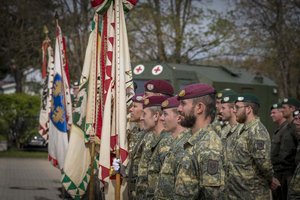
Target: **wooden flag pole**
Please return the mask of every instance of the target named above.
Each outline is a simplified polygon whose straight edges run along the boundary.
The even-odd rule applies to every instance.
[[[94,165],[95,149],[95,144],[94,140],[91,144],[91,159],[90,170],[91,168],[90,174],[91,172],[90,177],[89,192],[89,200],[94,200]]]
[[[116,181],[115,196],[115,200],[120,200],[120,194],[121,184],[121,180],[120,169],[119,172],[116,173]],[[118,148],[116,150],[116,158],[119,159],[120,159],[120,150],[118,145]]]

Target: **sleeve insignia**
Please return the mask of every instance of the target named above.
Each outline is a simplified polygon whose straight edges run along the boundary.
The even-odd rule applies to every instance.
[[[262,140],[256,140],[256,145],[258,150],[263,150],[265,145],[265,142]]]
[[[218,171],[219,164],[217,160],[210,160],[212,159],[208,160],[207,166],[207,170],[208,174],[213,175],[215,175]]]

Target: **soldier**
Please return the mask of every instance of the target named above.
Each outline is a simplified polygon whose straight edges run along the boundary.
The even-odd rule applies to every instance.
[[[268,132],[257,116],[260,104],[256,96],[249,94],[240,94],[237,98],[234,111],[236,115],[237,122],[244,123],[244,127],[233,142],[231,154],[228,158],[229,166],[229,175],[227,184],[227,198],[230,199],[271,199],[270,195],[269,186],[271,189],[275,189],[280,185],[278,180],[273,177],[273,171],[270,158],[271,144],[270,137]]]
[[[288,193],[288,198],[289,200],[293,200],[300,199],[300,161],[300,157],[296,157],[296,159],[295,161],[297,165],[297,167],[295,171],[289,186]],[[294,120],[293,122],[295,126],[296,132],[298,137],[298,141],[299,141],[300,131],[300,110],[295,110],[293,116],[294,114]],[[300,153],[300,146],[298,143],[298,153]]]
[[[227,124],[221,131],[221,138],[223,146],[224,152],[225,161],[224,165],[225,165],[226,180],[225,184],[227,182],[229,165],[228,167],[228,158],[230,161],[230,157],[232,154],[231,150],[232,152],[233,147],[232,145],[237,136],[240,132],[242,130],[243,124],[238,123],[236,119],[236,116],[234,112],[234,108],[236,97],[236,95],[223,95],[223,97],[221,101],[221,108],[220,113],[222,116],[223,120],[228,122],[228,126]]]
[[[273,192],[274,196],[273,199],[287,199],[288,186],[291,179],[293,175],[295,168],[296,168],[295,159],[298,143],[295,130],[295,127],[293,123],[293,113],[299,105],[299,102],[294,98],[284,98],[280,110],[283,114],[283,116],[286,120],[286,126],[283,127],[281,131],[281,135],[276,136],[277,134],[274,137],[273,141],[275,141],[273,144],[274,150],[271,152],[277,155],[272,156],[273,160],[274,169],[276,178],[280,181],[281,186],[282,187]],[[277,153],[274,151],[277,147]]]
[[[170,150],[166,156],[162,166],[159,174],[158,183],[156,186],[154,199],[173,199],[174,189],[176,179],[178,172],[178,167],[185,152],[183,148],[183,145],[189,138],[191,136],[190,131],[180,125],[180,116],[177,110],[179,103],[176,97],[171,97],[164,101],[161,106],[162,106],[163,114],[161,118],[163,122],[164,127],[165,131],[170,132],[174,140],[171,146]]]
[[[142,134],[143,136],[143,131],[141,131],[143,128],[143,123],[141,120],[141,116],[143,112],[143,98],[144,94],[137,94],[132,97],[133,104],[129,110],[130,116],[130,122],[137,124],[129,131],[128,130],[127,136],[129,144],[129,157],[131,160],[133,148],[134,147],[141,136]]]
[[[142,120],[144,121],[144,126],[145,130],[152,133],[152,135],[147,136],[141,159],[138,166],[138,176],[136,186],[136,193],[138,199],[152,199],[154,196],[154,192],[156,184],[157,184],[158,176],[160,170],[166,154],[169,150],[172,139],[169,133],[165,132],[162,122],[160,118],[162,114],[161,105],[162,102],[168,98],[164,96],[151,96],[145,99],[144,99]]]
[[[155,96],[164,96],[169,97],[173,96],[174,92],[174,90],[171,84],[168,81],[156,79],[155,80],[151,80],[145,83],[144,86],[145,92],[144,97]]]
[[[285,141],[287,141],[286,139],[290,140],[290,134],[285,134],[287,133],[287,129],[288,121],[283,116],[283,114],[281,110],[282,106],[281,104],[273,104],[271,108],[271,113],[270,115],[274,123],[278,125],[277,129],[274,133],[272,138],[271,153],[271,159],[273,166],[275,177],[280,181],[281,185],[281,187],[273,191],[272,192],[273,199],[286,199],[287,197],[287,191],[283,180],[284,174],[282,174],[283,170],[284,161],[282,157],[281,156],[285,153],[285,149],[290,147],[287,147]]]
[[[184,145],[186,153],[178,167],[178,175],[175,184],[175,194],[174,199],[220,199],[223,191],[224,185],[223,153],[221,139],[211,127],[211,123],[215,117],[215,89],[209,85],[205,84],[192,84],[185,87],[178,95],[180,103],[178,110],[181,116],[181,125],[188,128],[191,128],[191,133],[192,135]]]
[[[212,126],[213,128],[220,137],[222,137],[221,134],[222,129],[227,125],[228,125],[228,122],[222,118],[221,109],[221,101],[224,96],[235,95],[236,95],[236,92],[229,88],[226,88],[217,93],[216,98],[216,116],[213,122],[212,121]]]

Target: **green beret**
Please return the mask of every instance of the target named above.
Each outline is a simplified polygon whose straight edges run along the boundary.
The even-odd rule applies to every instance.
[[[229,88],[225,88],[227,89],[224,89],[217,93],[216,97],[217,99],[221,99],[226,96],[232,95],[236,95],[236,92],[233,90]]]
[[[277,109],[282,108],[282,104],[280,103],[276,103],[272,104],[272,105],[270,109],[272,110],[273,109]]]
[[[237,98],[235,102],[245,102],[254,103],[258,105],[260,105],[259,101],[257,97],[255,95],[251,94],[243,93],[245,94],[241,94],[237,95]]]
[[[282,104],[285,104],[295,106],[297,108],[299,108],[300,107],[300,103],[296,98],[292,97],[288,98],[285,98],[283,99]]]
[[[223,98],[221,99],[221,103],[235,103],[235,102],[237,99],[237,95],[223,95]]]

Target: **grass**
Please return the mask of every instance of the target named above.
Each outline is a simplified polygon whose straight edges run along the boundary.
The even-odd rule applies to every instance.
[[[48,153],[47,152],[35,151],[25,151],[14,149],[12,149],[7,151],[1,152],[0,153],[0,158],[46,158],[48,157]]]

